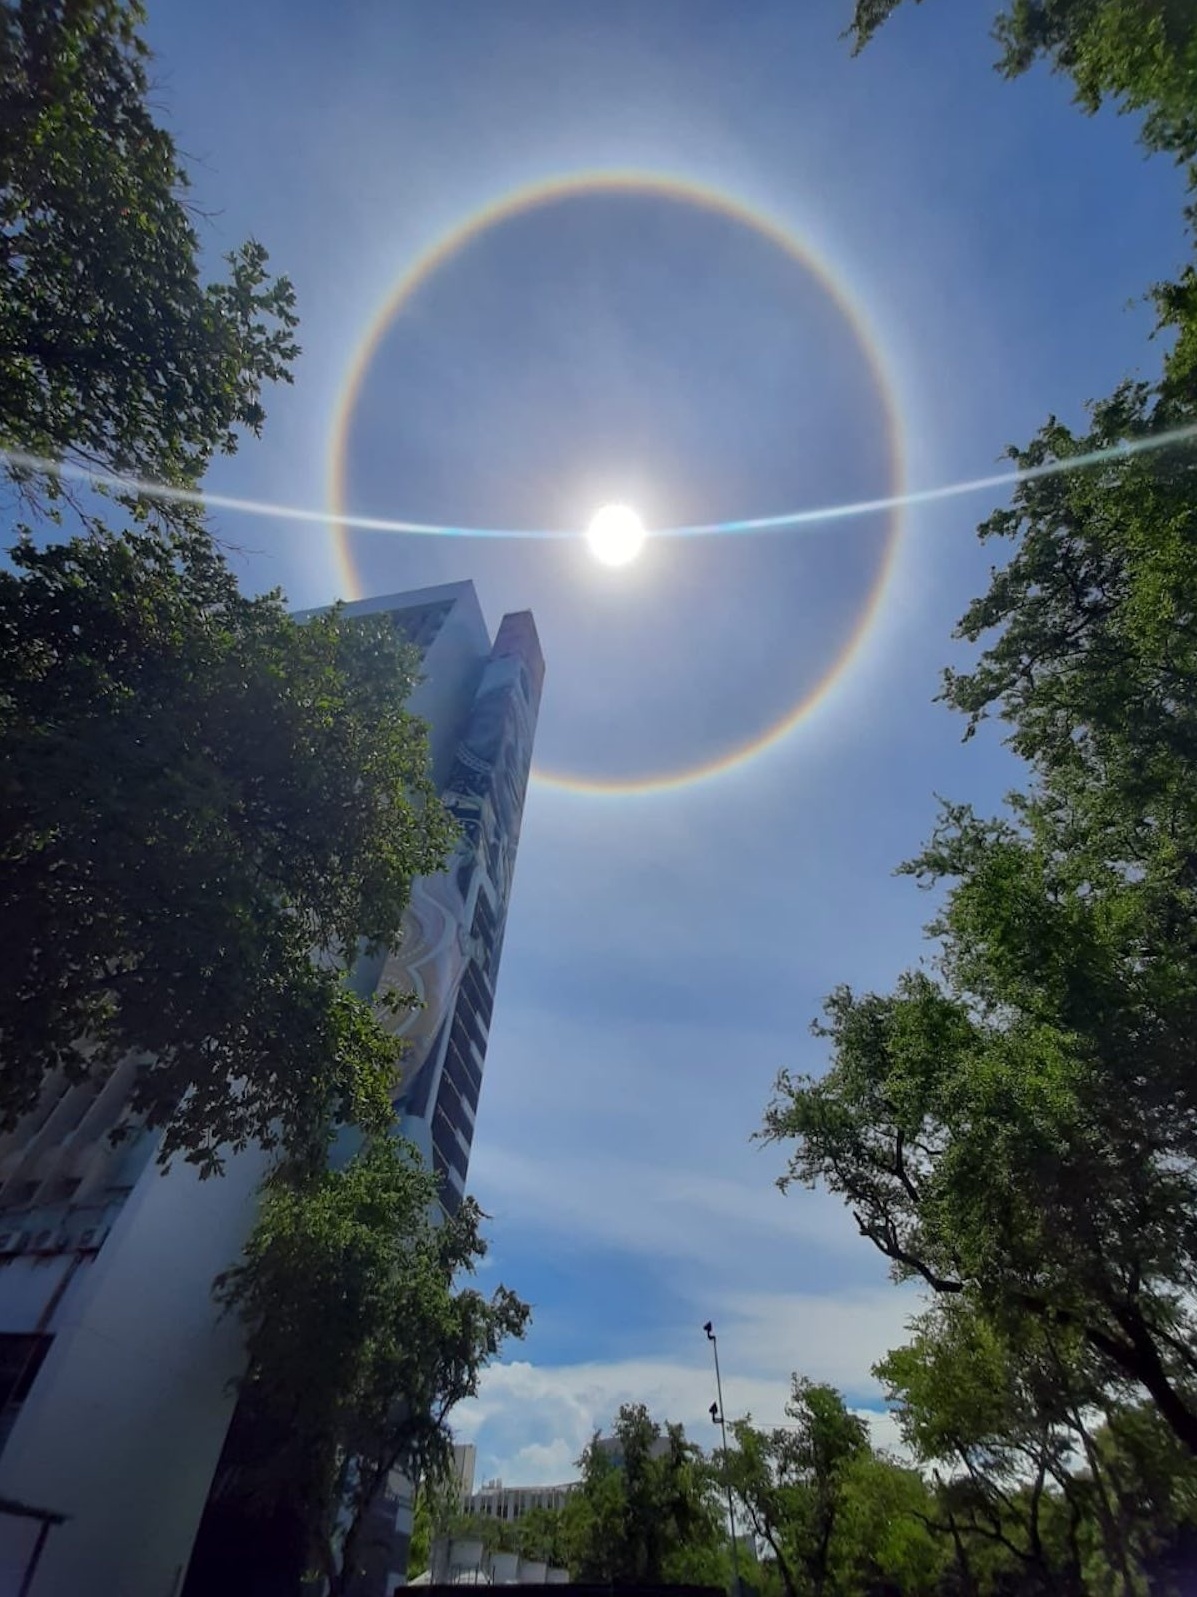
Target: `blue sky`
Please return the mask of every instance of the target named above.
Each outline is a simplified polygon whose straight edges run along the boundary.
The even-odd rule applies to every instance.
[[[1083,118],[1046,72],[1007,85],[993,73],[989,0],[906,6],[858,61],[841,38],[847,3],[576,0],[226,4],[155,0],[156,97],[190,161],[213,253],[253,232],[297,285],[304,351],[293,388],[272,395],[266,436],[211,473],[215,489],[310,507],[326,504],[330,420],[351,354],[388,286],[424,247],[477,208],[523,183],[584,168],[633,167],[714,185],[778,217],[823,258],[862,310],[890,367],[914,487],[982,474],[1051,412],[1078,421],[1083,401],[1155,362],[1138,296],[1181,259],[1180,183],[1166,164],[1144,162],[1129,121]],[[790,1370],[837,1382],[861,1407],[879,1403],[869,1366],[900,1337],[912,1303],[826,1195],[775,1192],[780,1154],[750,1144],[779,1068],[820,1070],[826,1056],[807,1028],[831,985],[884,986],[917,957],[928,901],[891,871],[929,831],[937,792],[994,805],[1015,774],[991,737],[960,747],[961,726],[933,701],[954,622],[988,570],[972,528],[995,500],[986,496],[911,512],[876,624],[833,690],[787,740],[717,779],[656,795],[597,799],[534,784],[529,798],[473,1157],[471,1185],[493,1218],[493,1270],[536,1305],[533,1332],[460,1423],[479,1443],[481,1472],[515,1481],[557,1480],[621,1400],[641,1399],[706,1440],[712,1381],[702,1321],[718,1322],[729,1412],[779,1417]],[[853,331],[815,279],[750,231],[667,201],[603,196],[561,204],[496,227],[428,283],[378,351],[350,437],[348,488],[354,510],[437,522],[574,526],[606,499],[629,499],[657,526],[767,513],[885,491],[884,412]],[[470,576],[493,627],[507,608],[534,609],[549,665],[537,754],[548,765],[598,779],[699,764],[751,737],[821,676],[849,634],[877,568],[884,527],[869,517],[778,537],[657,541],[626,571],[601,570],[581,545],[360,535],[353,545],[363,584],[377,593]],[[298,607],[331,601],[340,581],[329,538],[318,526],[219,516],[249,586],[281,585]]]

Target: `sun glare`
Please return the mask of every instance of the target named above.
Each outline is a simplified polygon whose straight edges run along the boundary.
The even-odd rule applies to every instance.
[[[586,536],[590,550],[597,560],[609,566],[622,566],[634,561],[641,552],[645,539],[645,529],[638,514],[626,505],[613,504],[602,507],[592,518]]]

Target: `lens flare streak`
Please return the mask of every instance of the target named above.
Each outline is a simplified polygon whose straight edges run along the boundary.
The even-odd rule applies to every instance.
[[[54,460],[17,450],[0,448],[0,459],[15,470],[52,476],[107,491],[260,518],[326,526],[331,519],[356,530],[397,535],[411,535],[490,540],[564,540],[582,537],[582,529],[485,528],[436,524],[342,512],[333,518],[327,510],[176,486],[101,470],[85,464]],[[773,534],[942,502],[1100,466],[1119,459],[1143,455],[1197,441],[1197,423],[1119,443],[1102,449],[1032,467],[1005,471],[884,497],[799,509],[763,517],[650,529],[649,538],[686,538]]]

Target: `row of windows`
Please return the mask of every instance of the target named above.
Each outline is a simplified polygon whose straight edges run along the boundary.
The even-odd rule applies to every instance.
[[[482,948],[484,964],[489,967],[498,929],[498,919],[484,891],[480,891],[477,898],[471,929],[471,937]]]
[[[485,1054],[487,1037],[493,1010],[494,997],[489,976],[481,969],[476,961],[471,961],[464,975],[458,1001],[457,1012],[462,1015],[463,1039],[473,1042],[480,1054]]]
[[[447,1156],[461,1174],[465,1176],[468,1151],[462,1150],[458,1137],[465,1143],[465,1150],[470,1149],[473,1133],[473,1123],[452,1083],[444,1079],[439,1090],[433,1125],[434,1140],[439,1136],[444,1140]]]
[[[476,965],[472,960],[464,972],[455,1007],[449,1047],[456,1051],[463,1065],[480,1078],[487,1045],[489,1011],[493,1004],[487,983],[480,976]]]
[[[547,1491],[522,1491],[518,1493],[505,1493],[500,1497],[485,1495],[472,1499],[470,1506],[472,1511],[481,1515],[506,1520],[514,1520],[535,1509],[558,1509],[562,1507],[570,1494],[569,1488],[555,1488]]]
[[[455,1039],[451,1038],[445,1060],[442,1088],[447,1079],[472,1113],[477,1109],[481,1080],[481,1073],[471,1059],[464,1062],[457,1047]]]
[[[462,1194],[450,1175],[448,1163],[438,1145],[434,1141],[433,1152],[433,1168],[439,1179],[440,1189],[440,1199],[443,1206],[450,1215],[454,1214],[460,1206]]]
[[[432,1124],[432,1136],[434,1147],[439,1146],[447,1162],[464,1181],[468,1166],[469,1149],[472,1138],[472,1127],[462,1114],[460,1102],[450,1087],[439,1096]],[[458,1130],[465,1143],[464,1148],[458,1136]]]

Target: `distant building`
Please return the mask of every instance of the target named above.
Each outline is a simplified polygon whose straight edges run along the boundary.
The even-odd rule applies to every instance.
[[[466,1506],[469,1513],[509,1522],[517,1520],[534,1508],[553,1510],[562,1509],[570,1494],[578,1488],[578,1482],[543,1486],[505,1486],[501,1480],[496,1479],[486,1483],[468,1499]]]
[[[485,1482],[470,1498],[466,1506],[469,1513],[510,1522],[518,1519],[534,1508],[557,1510],[563,1507],[571,1494],[579,1488],[579,1481],[550,1485],[506,1486],[500,1478]],[[596,1443],[598,1451],[618,1467],[623,1466],[617,1438],[599,1436]],[[667,1437],[659,1437],[649,1447],[650,1458],[660,1458],[668,1452],[669,1444]]]
[[[606,1437],[598,1436],[596,1443],[598,1451],[617,1467],[623,1467],[623,1458],[620,1441],[617,1437]],[[669,1453],[670,1443],[667,1436],[659,1436],[649,1444],[649,1458],[658,1459]]]
[[[453,1473],[456,1492],[459,1502],[466,1503],[470,1500],[473,1493],[477,1459],[477,1449],[475,1444],[456,1444],[453,1450]]]

